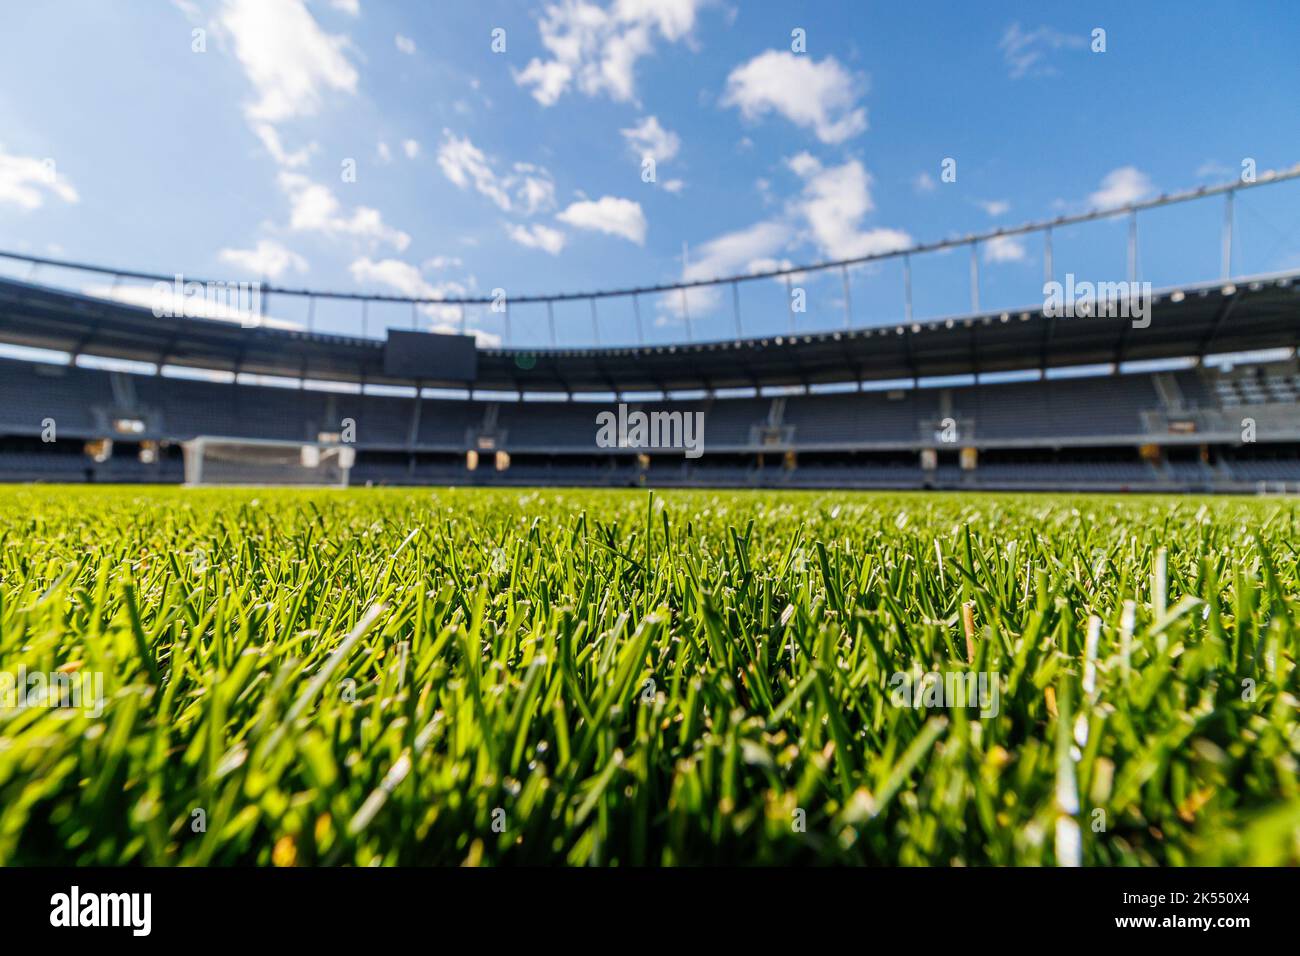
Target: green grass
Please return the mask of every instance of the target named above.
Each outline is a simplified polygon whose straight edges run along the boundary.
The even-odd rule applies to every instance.
[[[873,863],[913,865],[1058,864],[1119,865],[1300,863],[1300,744],[1296,661],[1300,627],[1298,505],[1287,501],[971,495],[470,490],[362,492],[49,488],[0,488],[0,670],[103,674],[103,714],[35,706],[0,709],[0,863],[158,864]],[[911,670],[996,674],[999,713],[896,706],[890,675]],[[973,601],[976,659],[968,662],[961,605]]]

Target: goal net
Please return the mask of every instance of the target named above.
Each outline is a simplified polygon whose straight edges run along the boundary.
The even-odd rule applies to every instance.
[[[207,437],[199,437],[184,443],[185,482],[189,485],[300,485],[334,487],[347,487],[350,470],[355,460],[355,450],[348,445]]]

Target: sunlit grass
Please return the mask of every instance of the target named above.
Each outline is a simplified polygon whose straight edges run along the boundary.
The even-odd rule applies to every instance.
[[[1297,505],[1285,501],[923,495],[473,490],[361,491],[0,488],[0,671],[103,673],[103,714],[35,706],[0,709],[0,863],[198,864],[659,863],[1156,864],[1300,862],[1296,651],[1300,617]],[[896,706],[889,687],[897,671],[990,672],[1001,690],[998,713]],[[975,659],[969,662],[962,604],[972,603]]]

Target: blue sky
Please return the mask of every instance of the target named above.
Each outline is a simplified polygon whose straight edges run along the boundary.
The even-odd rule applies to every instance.
[[[1300,9],[1293,3],[1057,4],[710,2],[706,0],[382,3],[377,0],[195,0],[124,2],[59,0],[11,6],[0,42],[0,248],[146,270],[345,290],[448,296],[576,291],[658,283],[860,255],[1236,178],[1245,159],[1264,171],[1300,162],[1295,96],[1300,87]],[[1141,277],[1159,286],[1217,276],[1221,200],[1151,213],[1141,221]],[[1244,192],[1237,203],[1237,274],[1300,268],[1300,183]],[[981,305],[1010,308],[1041,300],[1042,250],[1033,238],[982,250]],[[1098,280],[1125,278],[1124,224],[1113,220],[1064,231],[1055,240],[1057,268]],[[916,258],[913,264],[917,316],[943,315],[968,309],[968,252]],[[895,261],[854,270],[849,291],[854,323],[894,322],[902,315],[901,266]],[[780,332],[790,325],[784,286],[767,279],[742,287],[746,333]],[[795,317],[800,329],[835,327],[844,317],[839,274],[805,278],[809,311]],[[733,332],[730,294],[695,293],[687,304],[695,337],[722,338]],[[680,297],[647,297],[640,304],[646,340],[670,342],[687,334]],[[629,299],[600,305],[603,342],[635,338]],[[590,342],[591,314],[586,303],[555,308],[562,341]],[[512,342],[546,344],[545,310],[518,308],[512,312]],[[359,307],[319,303],[314,323],[328,331],[359,332]],[[505,333],[500,315],[474,309],[465,322],[491,339]],[[410,309],[375,310],[368,326],[410,325]],[[426,328],[459,321],[456,310],[431,309],[416,318]],[[38,278],[84,288],[101,282],[44,269]],[[272,313],[303,322],[303,304],[277,300]],[[957,160],[956,182],[940,181],[944,158]],[[1105,29],[1105,52],[1091,51],[1093,29]],[[645,156],[654,158],[654,183],[643,179]]]

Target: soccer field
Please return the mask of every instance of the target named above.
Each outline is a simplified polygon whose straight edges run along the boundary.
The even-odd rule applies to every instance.
[[[1300,863],[1300,746],[1296,662],[1300,623],[1297,503],[1279,500],[835,493],[452,490],[335,491],[28,487],[0,491],[0,864],[571,864],[797,863],[1151,865]]]

